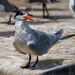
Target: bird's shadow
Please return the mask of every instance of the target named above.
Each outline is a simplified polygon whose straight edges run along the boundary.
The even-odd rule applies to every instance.
[[[52,8],[54,9],[50,8],[48,8],[48,11],[68,11],[68,9],[60,9],[54,8],[56,9]],[[43,11],[43,8],[38,9],[40,8],[32,8],[31,11]]]
[[[13,25],[15,24],[15,22],[11,23],[5,22],[0,22],[2,24]]]
[[[40,60],[37,65],[39,67],[35,68],[31,68],[31,67],[27,69],[37,70],[35,69],[40,70],[44,70],[52,68],[57,66],[62,65],[62,64],[64,60],[65,59],[50,59],[48,60]],[[34,64],[36,62],[31,62],[31,64]]]
[[[55,20],[60,19],[73,19],[73,16],[67,15],[68,16],[62,15],[58,15],[60,16],[53,15],[55,16],[50,16],[44,19],[47,19]],[[43,18],[43,16],[38,16],[34,15],[33,17],[38,18]]]
[[[6,32],[0,32],[0,37],[3,37],[1,36],[6,37],[14,36],[15,31],[8,31]]]

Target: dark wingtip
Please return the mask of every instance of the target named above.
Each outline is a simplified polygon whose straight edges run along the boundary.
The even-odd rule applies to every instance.
[[[65,29],[61,29],[56,33],[54,34],[57,35],[59,31],[61,33],[59,34],[63,34],[64,30]]]
[[[54,39],[54,44],[59,40],[62,35],[64,31],[65,30],[61,29],[59,31],[55,33],[56,37],[55,41]]]

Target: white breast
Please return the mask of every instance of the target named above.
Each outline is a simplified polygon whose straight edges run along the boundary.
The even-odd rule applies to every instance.
[[[13,42],[14,46],[16,44],[19,49],[19,52],[30,54],[34,54],[35,56],[35,53],[30,50],[27,46],[27,42],[28,36],[29,33],[28,33],[26,28],[24,24],[23,26],[21,21],[16,21],[15,26],[15,36]],[[28,26],[27,25],[27,27],[28,27]]]
[[[74,0],[69,0],[69,8],[73,16],[75,17],[75,11],[73,9],[74,5],[75,7]]]
[[[15,37],[13,43],[14,44],[16,44],[20,51],[21,53],[21,50],[23,54],[24,53],[36,55],[35,53],[30,50],[27,46],[27,41],[25,40],[27,40],[26,36],[27,38],[27,33],[24,33],[24,37],[23,34],[20,34],[22,33],[15,35]],[[23,33],[22,30],[20,31]]]

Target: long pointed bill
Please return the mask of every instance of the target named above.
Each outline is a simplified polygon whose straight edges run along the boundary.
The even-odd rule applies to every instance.
[[[35,22],[36,22],[33,18],[28,15],[24,17],[23,18],[31,20]]]

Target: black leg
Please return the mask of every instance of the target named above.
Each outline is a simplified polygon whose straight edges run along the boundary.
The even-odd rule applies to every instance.
[[[31,56],[29,53],[29,61],[26,66],[21,66],[22,69],[27,68],[30,66]]]
[[[10,24],[12,15],[10,15],[9,19],[8,24]]]
[[[48,10],[46,4],[47,3],[43,3],[43,16],[44,18],[48,18],[49,16]],[[45,10],[47,13],[47,17],[45,14]]]
[[[32,67],[35,67],[38,61],[38,55],[35,63]]]
[[[49,15],[48,10],[46,5],[45,3],[45,8],[47,13],[47,17],[49,17]]]
[[[44,18],[48,18],[53,19],[53,17],[49,16],[48,10],[46,4],[47,3],[43,3],[43,16]],[[47,16],[46,17],[45,10],[47,12]]]
[[[43,3],[43,17],[45,17],[45,3]]]

